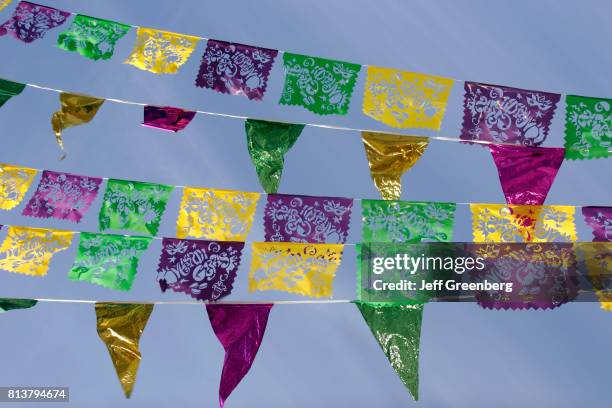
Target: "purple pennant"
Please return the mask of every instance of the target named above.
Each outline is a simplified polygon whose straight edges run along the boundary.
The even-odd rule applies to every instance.
[[[212,328],[225,350],[224,364],[220,382],[219,395],[220,408],[223,408],[225,401],[249,370],[255,358],[263,338],[272,304],[247,304],[233,305],[229,304],[217,305],[207,304],[206,308]]]
[[[148,105],[144,107],[144,117],[143,126],[176,132],[185,128],[195,116],[196,112],[174,107],[161,107]]]
[[[593,229],[593,242],[612,242],[612,207],[591,207],[582,207],[582,212],[585,222]]]
[[[81,220],[84,215],[97,195],[100,186],[102,182],[101,178],[82,176],[45,170],[42,175],[40,182],[34,195],[29,201],[23,211],[22,215],[43,218],[54,218],[71,221],[77,223]]]
[[[500,181],[508,204],[525,205],[542,205],[545,200],[564,158],[564,148],[527,147],[523,146],[495,145],[489,145],[490,150],[498,170]]]
[[[353,200],[349,198],[302,196],[293,195],[269,194],[264,214],[265,241],[277,242],[326,243],[345,243],[347,239]]]
[[[461,139],[469,141],[475,140],[530,146],[537,146],[543,143],[547,137],[550,125],[560,98],[560,94],[527,90],[508,87],[470,82],[465,82],[464,118]]]
[[[268,76],[279,51],[275,50],[215,40],[208,40],[206,50],[202,58],[201,65],[196,80],[196,86],[206,88],[213,89],[218,92],[235,95],[245,95],[251,100],[262,100],[267,86]]]
[[[176,292],[183,292],[198,300],[207,301],[216,301],[230,294],[232,290],[238,267],[240,263],[242,250],[245,242],[213,241],[167,238],[163,238],[162,245],[163,245],[157,272],[157,279],[161,289],[164,293],[168,287]]]
[[[17,6],[11,18],[0,26],[0,36],[9,34],[15,38],[26,43],[30,43],[38,39],[43,38],[47,31],[63,24],[71,14],[54,8],[48,7],[25,1],[21,1]]]

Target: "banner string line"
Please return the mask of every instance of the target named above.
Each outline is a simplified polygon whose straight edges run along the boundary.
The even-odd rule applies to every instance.
[[[352,300],[344,299],[336,300],[329,299],[325,300],[289,300],[267,301],[261,301],[257,300],[251,301],[217,301],[213,302],[209,301],[129,301],[113,301],[110,303],[135,304],[175,305],[192,305],[221,304],[234,305],[249,304],[286,304],[290,305],[307,304],[343,304],[352,303]],[[74,299],[35,298],[34,300],[41,302],[56,303],[67,303],[92,304],[108,301]]]

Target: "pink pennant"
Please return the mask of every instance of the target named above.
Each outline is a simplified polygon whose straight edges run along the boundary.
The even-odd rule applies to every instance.
[[[219,397],[220,407],[223,408],[225,401],[249,370],[255,358],[262,341],[265,331],[269,314],[273,304],[207,304],[206,308],[212,328],[225,350],[225,356],[219,391]]]
[[[195,116],[196,112],[174,107],[161,107],[148,105],[144,107],[144,118],[143,125],[149,127],[176,132],[185,128]]]
[[[523,205],[543,205],[544,202],[564,158],[564,148],[556,148],[531,147],[490,144],[490,150],[498,170],[501,184],[508,204]]]

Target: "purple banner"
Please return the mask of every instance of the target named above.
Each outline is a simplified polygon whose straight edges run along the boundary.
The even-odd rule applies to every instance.
[[[223,408],[225,401],[250,369],[256,356],[264,335],[270,311],[273,306],[272,304],[213,305],[209,304],[206,308],[212,328],[225,350],[225,356],[219,391],[219,397],[220,407]]]
[[[508,87],[470,82],[465,82],[464,116],[461,139],[469,141],[476,140],[530,146],[537,146],[543,143],[547,137],[550,125],[560,98],[559,94],[527,90]]]
[[[66,173],[62,173],[45,170],[42,174],[37,190],[24,209],[22,215],[43,218],[54,218],[68,220],[77,223],[81,220],[84,215],[97,195],[100,186],[102,182],[101,178],[82,176]]]
[[[325,243],[345,243],[348,235],[351,211],[352,211],[353,199],[348,198],[301,196],[294,195],[268,194],[264,216],[265,241],[278,242]]]
[[[202,58],[201,65],[196,80],[196,86],[211,89],[221,93],[246,96],[251,100],[262,100],[266,90],[269,74],[278,53],[277,50],[255,47],[246,45],[215,40],[208,40],[206,50]]]
[[[0,36],[9,34],[15,38],[26,43],[30,43],[38,39],[43,38],[47,31],[63,24],[71,14],[54,8],[48,7],[25,1],[21,1],[17,6],[11,18],[0,26]]]
[[[500,181],[508,204],[523,205],[543,205],[545,200],[564,158],[564,148],[527,147],[523,146],[489,145],[490,150],[498,170]]]
[[[185,128],[195,116],[196,112],[174,107],[161,107],[148,105],[144,107],[144,117],[143,126],[176,132]]]
[[[163,238],[162,245],[163,245],[158,267],[158,275],[157,279],[163,293],[169,288],[176,292],[183,292],[198,300],[207,301],[216,301],[231,293],[244,246],[244,242],[194,240],[186,239]]]
[[[593,242],[612,242],[612,207],[582,207],[582,212],[585,221],[593,231]]]

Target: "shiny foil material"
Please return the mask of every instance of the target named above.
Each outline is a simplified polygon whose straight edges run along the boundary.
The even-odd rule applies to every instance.
[[[348,198],[269,194],[264,212],[264,219],[265,241],[280,242],[327,243],[345,243],[348,235],[350,219],[353,203],[353,199]]]
[[[24,299],[4,298],[0,298],[0,314],[11,310],[26,309],[34,307],[39,301],[32,299]]]
[[[85,57],[93,60],[97,60],[101,59],[106,60],[111,58],[114,52],[115,43],[120,39],[124,37],[131,28],[130,25],[78,14],[74,19],[68,29],[60,34],[57,41],[58,48],[68,51],[76,52]]]
[[[276,193],[278,190],[284,166],[284,156],[295,143],[303,130],[305,125],[299,124],[293,124],[247,119],[245,122],[245,127],[247,138],[247,145],[250,156],[256,170],[260,182],[264,190],[268,193]]]
[[[559,94],[471,82],[465,82],[464,86],[465,90],[463,126],[460,138],[467,141],[475,140],[529,146],[539,146],[544,142],[548,134],[550,125],[560,98]]]
[[[19,95],[25,88],[25,84],[15,82],[3,79],[0,78],[0,107],[2,107],[8,100],[14,96]]]
[[[65,157],[64,142],[63,144],[62,134],[64,130],[70,127],[81,125],[90,122],[95,116],[105,100],[103,99],[84,95],[61,92],[60,97],[61,109],[53,114],[51,120],[52,127],[58,144],[62,150],[63,154],[62,159]]]
[[[244,242],[190,240],[170,238],[163,238],[162,244],[163,246],[157,270],[157,279],[163,293],[169,288],[176,292],[183,292],[198,300],[207,301],[216,301],[231,294],[244,247]]]
[[[223,408],[225,402],[231,393],[249,371],[253,363],[263,339],[270,311],[274,304],[216,304],[207,304],[206,308],[212,328],[225,351],[225,355],[219,390],[219,399],[220,407]]]
[[[161,107],[148,105],[144,107],[144,117],[143,126],[164,130],[176,132],[185,128],[192,120],[195,116],[197,112],[174,107]]]
[[[25,1],[20,1],[11,18],[0,26],[0,36],[9,35],[25,43],[30,43],[43,37],[49,30],[54,28],[63,24],[71,13]]]
[[[26,193],[30,187],[38,170],[30,168],[0,164],[0,209],[5,210],[10,210],[17,206],[23,199]]]
[[[250,230],[260,195],[259,193],[186,187],[185,186],[178,216],[176,234],[178,238],[190,237],[224,241],[245,241]]]
[[[454,81],[449,78],[385,68],[368,66],[363,103],[363,113],[368,116],[387,125],[398,128],[423,128],[439,130],[445,113],[447,103]]]
[[[597,98],[568,95],[566,99],[565,134],[565,157],[569,159],[584,159],[603,158],[612,156],[612,99]]]
[[[196,86],[211,89],[221,93],[246,96],[251,100],[262,100],[267,86],[268,78],[278,52],[274,50],[235,43],[226,42],[211,39],[207,41],[207,45],[196,80]]]
[[[604,242],[584,243],[577,243],[575,246],[581,263],[583,261],[586,266],[588,279],[599,300],[602,309],[608,311],[612,311],[612,280],[611,276],[612,266],[612,245],[609,244],[612,240]]]
[[[582,207],[582,212],[585,222],[593,231],[593,242],[612,242],[612,207],[595,207],[591,206],[589,207]]]
[[[62,173],[44,170],[36,192],[23,210],[22,215],[27,216],[43,218],[54,218],[71,221],[76,223],[80,222],[86,212],[97,195],[100,186],[102,182],[101,178],[82,176],[66,173]]]
[[[362,139],[365,149],[369,165],[372,178],[383,199],[388,200],[398,200],[401,195],[401,176],[415,164],[423,154],[429,143],[427,137],[405,136],[384,133],[370,132],[362,132]]]
[[[419,359],[421,328],[423,316],[423,305],[403,305],[385,306],[374,303],[355,302],[357,307],[390,363],[415,401],[419,398],[418,388],[419,380]]]
[[[0,11],[1,11],[9,5],[12,1],[13,0],[0,0]]]
[[[525,205],[543,205],[545,200],[564,158],[564,148],[556,148],[532,147],[499,145],[489,145],[490,151],[497,167],[502,188],[508,204]]]
[[[336,271],[341,262],[343,248],[343,244],[312,244],[279,242],[275,243],[263,242],[254,242],[252,246],[252,256],[249,277],[249,292],[273,290],[278,290],[310,297],[330,297],[333,293],[333,282]]]
[[[98,335],[107,348],[126,398],[131,396],[136,379],[137,373],[141,358],[139,347],[139,341],[155,305],[150,304],[105,303],[96,302],[95,307]]]

